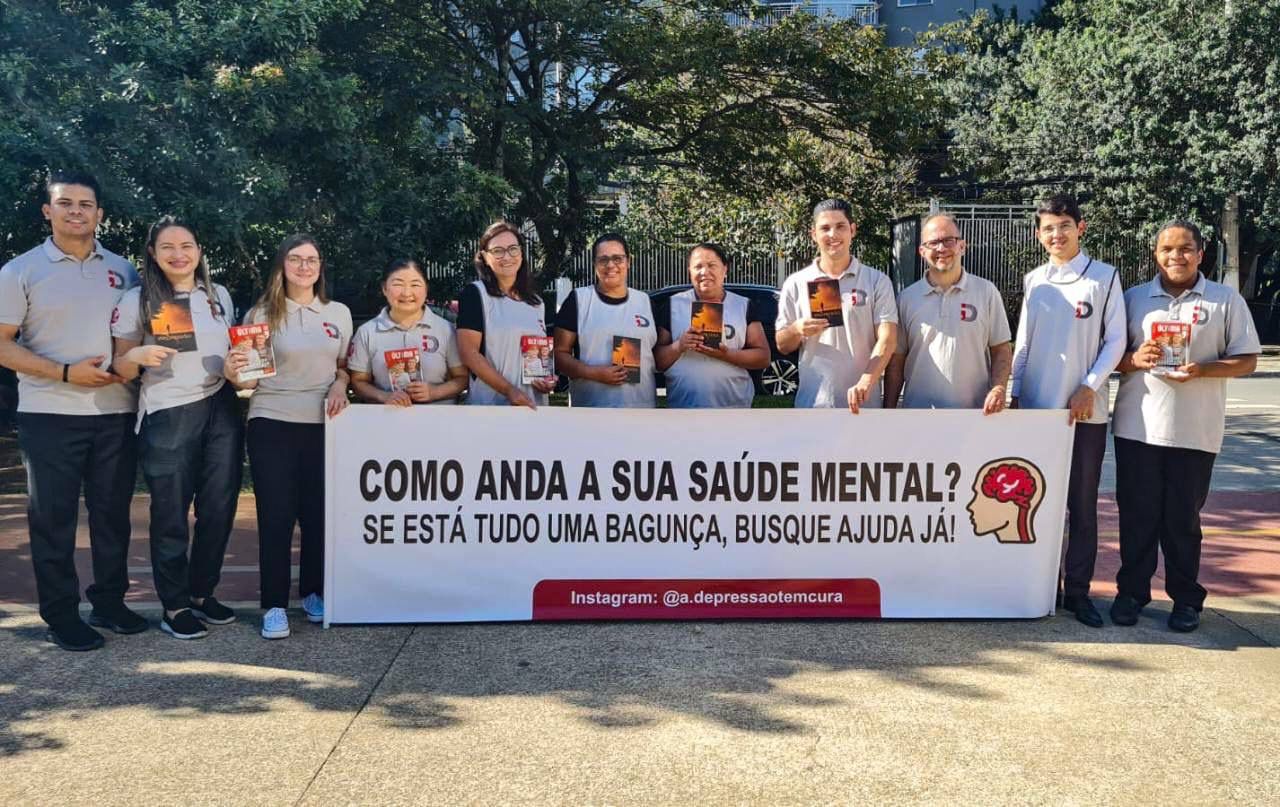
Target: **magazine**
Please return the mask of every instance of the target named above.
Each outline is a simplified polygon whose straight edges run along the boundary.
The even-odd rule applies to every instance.
[[[537,380],[555,377],[554,361],[551,337],[541,336],[521,335],[522,366],[522,384],[529,384]]]
[[[810,307],[810,317],[817,319],[825,319],[830,327],[843,326],[843,319],[839,281],[835,279],[819,279],[808,282],[808,287]]]
[[[626,383],[635,384],[640,382],[641,356],[641,343],[639,338],[615,335],[613,339],[612,364],[626,368],[627,372]]]
[[[418,348],[404,348],[384,352],[384,358],[388,372],[390,387],[391,391],[407,390],[410,384],[422,381],[420,353]]]
[[[1151,324],[1151,337],[1161,348],[1161,356],[1153,370],[1157,374],[1178,375],[1175,369],[1187,363],[1187,350],[1191,333],[1191,324],[1174,321],[1158,321]]]
[[[701,333],[704,347],[715,349],[721,345],[723,334],[723,303],[693,301],[691,309],[690,330]]]
[[[241,382],[275,376],[276,370],[269,325],[265,323],[260,324],[233,326],[229,328],[230,341],[233,350],[241,351],[247,355],[249,362],[240,372],[239,377]]]
[[[183,296],[151,306],[153,313],[150,322],[150,328],[156,344],[174,349],[179,352],[193,352],[197,350],[197,344],[189,297]]]

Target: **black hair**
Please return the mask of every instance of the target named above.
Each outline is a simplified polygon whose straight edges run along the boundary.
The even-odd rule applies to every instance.
[[[712,251],[727,268],[729,264],[729,260],[726,252],[721,246],[713,242],[702,242],[693,246],[689,251],[686,262],[687,264],[691,262],[693,254],[699,249]]]
[[[1160,236],[1166,231],[1174,229],[1182,229],[1187,231],[1192,237],[1198,250],[1203,251],[1205,247],[1205,240],[1198,226],[1189,220],[1181,219],[1175,219],[1163,224],[1156,233],[1155,240],[1158,243]]]
[[[159,236],[165,229],[180,228],[189,231],[198,248],[201,242],[196,229],[185,221],[173,215],[165,215],[149,227],[144,253],[144,258],[141,276],[141,292],[140,309],[145,330],[154,334],[151,321],[164,304],[171,302],[177,297],[175,290],[154,256],[154,249]],[[214,290],[204,252],[201,247],[199,261],[195,273],[196,287],[203,287],[213,315],[224,320],[231,316],[231,312],[225,311]]]
[[[1046,198],[1039,203],[1035,212],[1035,226],[1039,227],[1041,215],[1065,215],[1071,217],[1077,225],[1082,221],[1083,217],[1079,204],[1073,196],[1066,194],[1056,194]]]
[[[490,296],[500,297],[504,295],[495,273],[488,265],[485,259],[485,251],[492,240],[502,233],[510,233],[515,237],[521,252],[521,264],[512,287],[518,299],[532,306],[541,306],[542,302],[540,295],[536,292],[524,239],[518,227],[506,220],[499,220],[490,225],[481,235],[474,258],[474,264],[478,277]]]
[[[624,255],[630,257],[629,249],[624,236],[616,232],[606,232],[597,237],[592,244],[591,252],[593,259],[599,246],[607,242],[615,242],[620,243],[623,249]]]
[[[812,210],[812,217],[815,221],[820,214],[826,212],[839,212],[843,213],[849,222],[853,223],[853,212],[852,207],[848,201],[838,198],[829,198],[816,203]]]
[[[410,268],[416,271],[421,277],[425,284],[429,282],[424,270],[418,262],[411,258],[398,258],[390,262],[383,272],[380,281],[381,284],[385,284],[390,278],[394,274],[402,269]]]
[[[99,184],[95,177],[86,172],[58,170],[51,170],[48,175],[45,184],[46,201],[53,202],[53,188],[58,185],[77,185],[89,188],[93,191],[96,202],[100,205],[101,196]]]

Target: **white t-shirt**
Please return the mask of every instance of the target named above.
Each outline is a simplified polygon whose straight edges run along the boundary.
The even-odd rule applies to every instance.
[[[754,384],[748,371],[722,360],[693,351],[686,351],[664,372],[668,408],[750,408],[754,397]],[[723,301],[723,328],[721,342],[726,349],[737,350],[745,348],[748,322],[747,314],[749,299],[726,290]],[[673,342],[678,342],[691,325],[692,305],[697,298],[693,289],[670,296],[670,334]]]
[[[506,296],[495,297],[488,293],[481,281],[475,281],[472,286],[475,291],[465,290],[460,302],[463,307],[470,307],[478,299],[483,319],[483,342],[484,356],[504,379],[521,390],[537,405],[545,405],[548,396],[533,389],[531,385],[523,384],[523,354],[521,347],[521,336],[547,336],[544,308],[541,303],[532,305]],[[509,405],[509,400],[473,374],[470,381],[467,403],[471,405]],[[472,320],[473,311],[460,311],[460,319]]]
[[[653,349],[656,344],[656,328],[648,294],[628,288],[626,298],[620,303],[604,302],[594,285],[574,290],[577,313],[577,343],[580,361],[592,365],[605,365],[613,363],[614,336],[638,339],[640,357],[639,382],[611,385],[579,378],[570,381],[570,401],[572,406],[615,408],[652,408],[656,406],[656,388]]]

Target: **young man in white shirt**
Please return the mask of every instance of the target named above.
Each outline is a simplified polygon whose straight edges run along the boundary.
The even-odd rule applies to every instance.
[[[988,415],[1004,410],[1006,403],[1006,389],[1012,365],[1011,332],[1001,293],[990,281],[966,273],[962,264],[966,246],[956,220],[946,213],[930,215],[922,225],[919,252],[927,266],[926,275],[903,291],[898,300],[899,317],[897,347],[885,376],[885,407],[896,407],[905,381],[906,393],[900,404],[905,408],[980,408]]]
[[[1213,465],[1223,440],[1227,379],[1253,373],[1261,347],[1247,305],[1237,291],[1206,279],[1199,270],[1204,254],[1204,240],[1197,226],[1184,220],[1164,224],[1157,236],[1155,255],[1159,273],[1152,281],[1132,288],[1125,294],[1129,349],[1120,362],[1121,379],[1113,419],[1116,466],[1116,496],[1119,509],[1121,565],[1117,578],[1118,594],[1109,613],[1114,625],[1133,626],[1151,595],[1151,579],[1157,567],[1157,547],[1164,553],[1166,591],[1174,603],[1167,623],[1174,631],[1195,631],[1207,591],[1197,582],[1202,538],[1199,515],[1208,495]],[[1153,337],[1153,325],[1188,331],[1181,365],[1161,368],[1162,348]]]
[[[895,348],[898,316],[892,282],[884,273],[860,263],[850,251],[857,230],[848,201],[830,198],[815,205],[811,234],[819,253],[812,265],[788,277],[781,288],[775,335],[779,352],[789,353],[800,349],[799,382],[795,407],[847,407],[856,415],[862,407],[879,408],[882,404],[881,379]],[[830,326],[827,319],[812,315],[808,283],[819,280],[837,281],[843,325]]]
[[[1089,257],[1079,245],[1086,226],[1077,202],[1068,195],[1055,195],[1042,202],[1036,210],[1036,233],[1050,260],[1026,276],[1011,379],[1011,406],[1068,410],[1067,420],[1075,429],[1068,493],[1068,540],[1063,569],[1063,607],[1090,627],[1102,627],[1104,621],[1088,596],[1097,553],[1097,501],[1108,419],[1109,378],[1125,351],[1124,301],[1119,275],[1114,267]]]

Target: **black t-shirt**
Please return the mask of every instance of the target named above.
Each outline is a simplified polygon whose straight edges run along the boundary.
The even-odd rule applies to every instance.
[[[653,303],[653,312],[656,326],[661,329],[665,329],[669,335],[673,334],[670,319],[670,301],[673,295],[667,295]],[[761,322],[760,306],[755,298],[747,297],[746,321],[748,326],[754,322]]]

